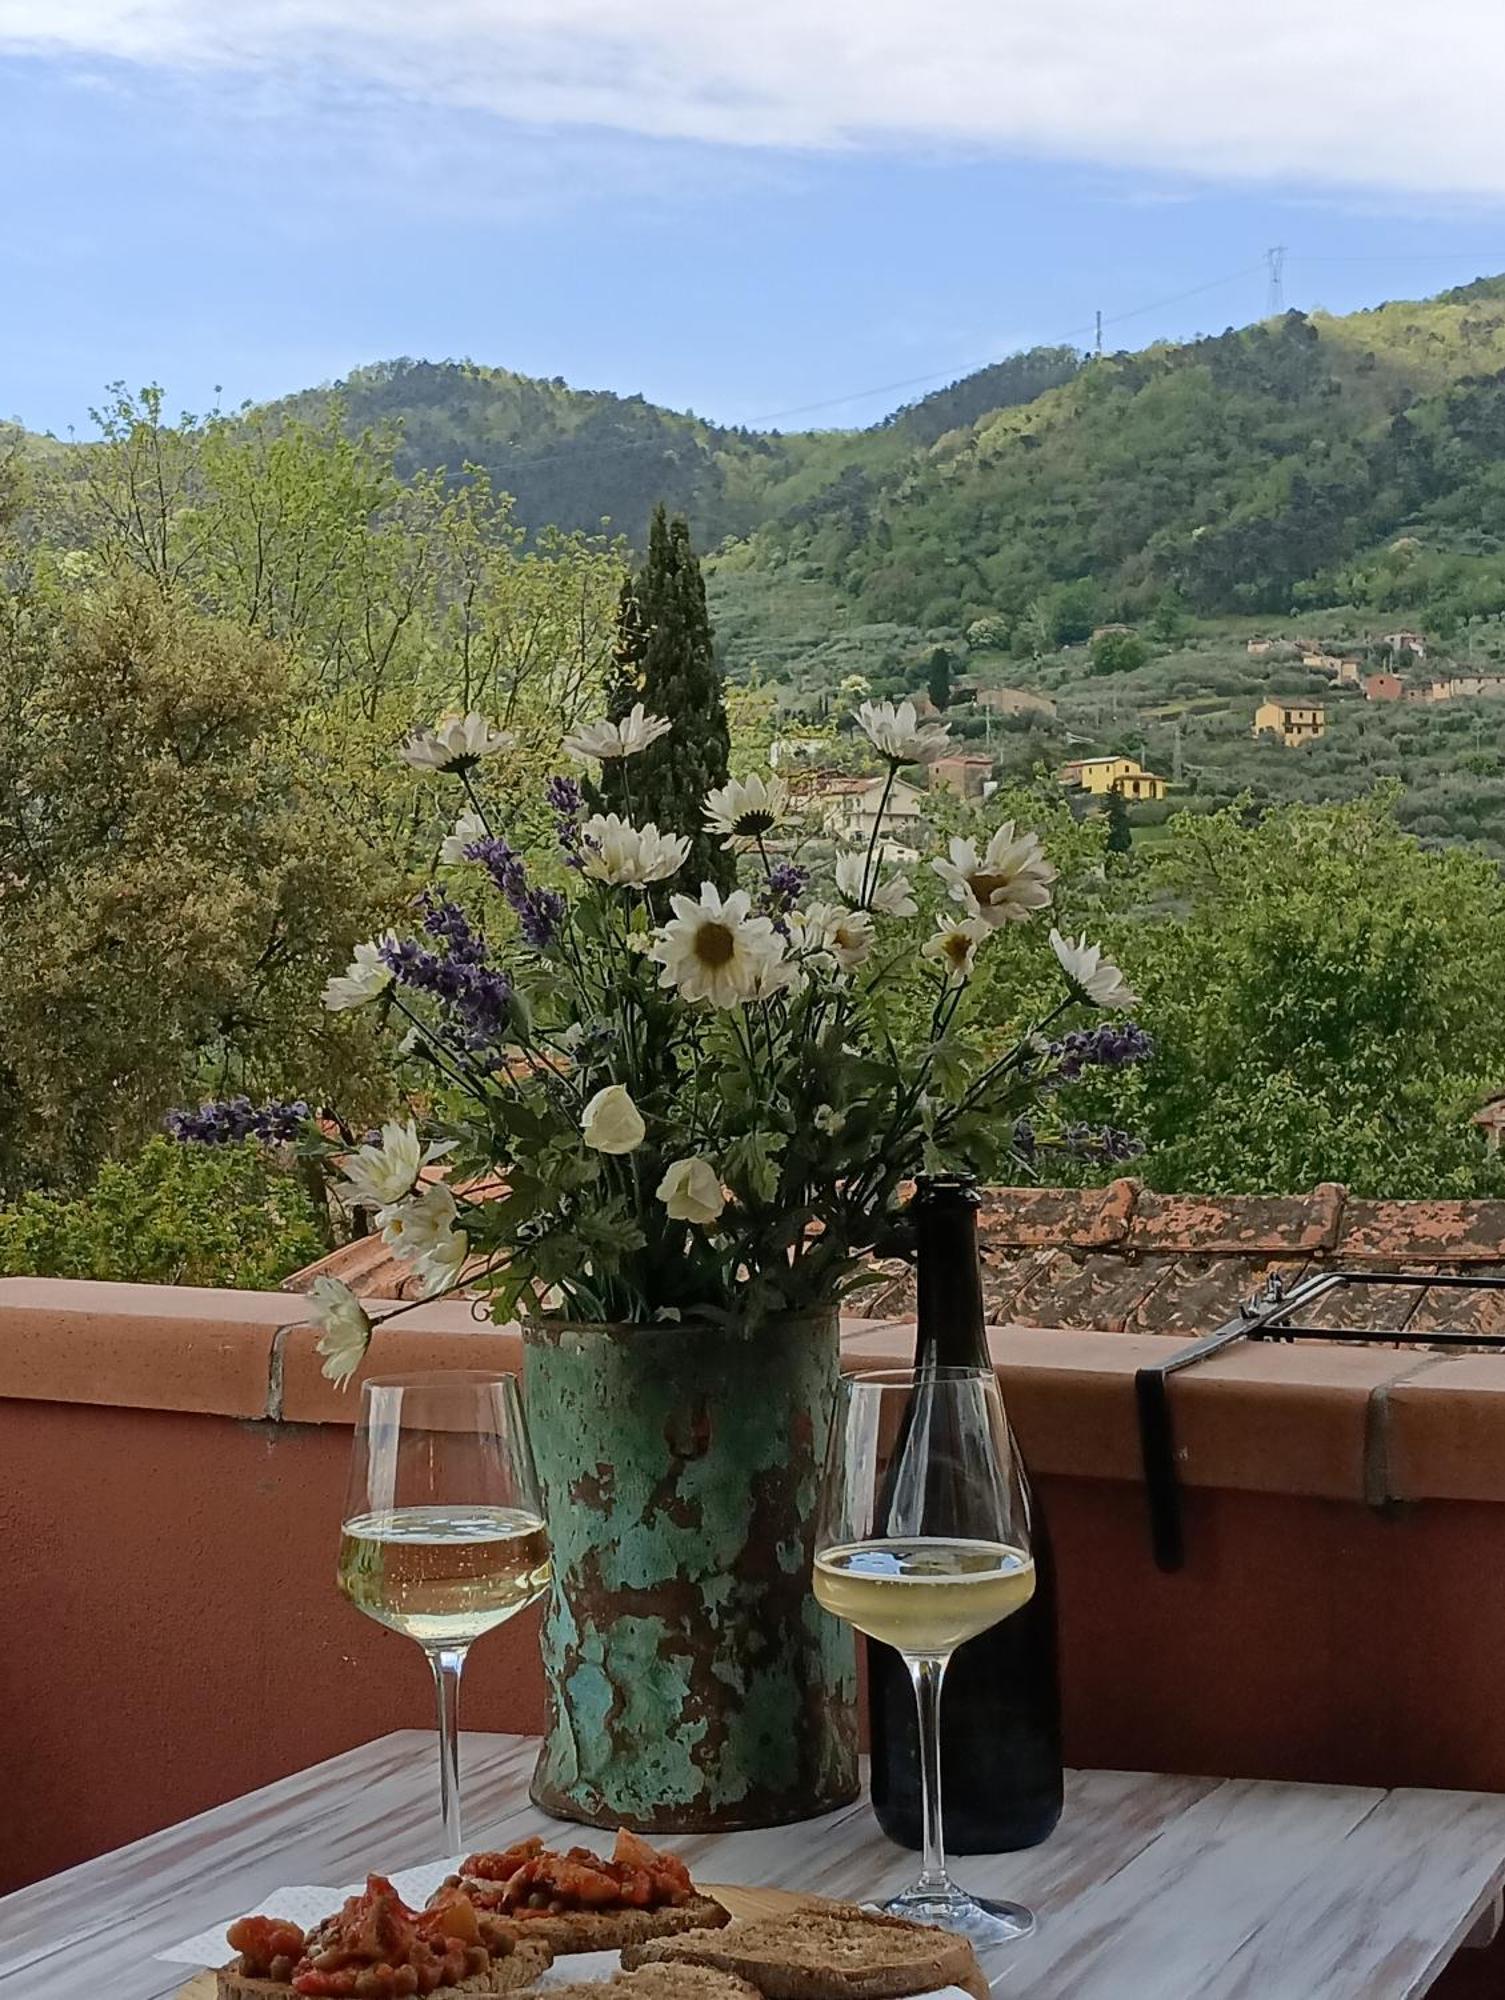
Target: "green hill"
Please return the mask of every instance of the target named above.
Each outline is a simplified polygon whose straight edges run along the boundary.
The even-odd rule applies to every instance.
[[[352,429],[391,428],[401,432],[397,463],[402,472],[477,464],[517,500],[518,519],[534,532],[548,525],[594,532],[605,522],[639,545],[658,501],[686,514],[702,547],[740,536],[785,513],[794,521],[823,495],[836,494],[846,506],[873,480],[901,473],[915,451],[981,414],[1029,400],[1074,374],[1081,358],[1070,348],[1046,348],[1011,357],[896,412],[873,430],[781,433],[725,427],[630,396],[571,388],[560,379],[541,380],[467,362],[390,361],[357,370],[340,382],[289,396],[275,408],[314,418],[338,397]]]
[[[1423,303],[1391,303],[1345,317],[1296,314],[1204,339],[1088,361],[1066,347],[1032,350],[958,381],[863,431],[759,432],[722,426],[645,401],[466,363],[400,360],[371,367],[278,406],[310,415],[338,395],[352,427],[398,427],[402,469],[478,463],[515,496],[524,526],[619,530],[638,542],[657,499],[686,512],[701,546],[724,551],[719,589],[742,658],[800,654],[816,630],[962,631],[983,617],[1058,643],[1106,619],[1140,620],[1169,595],[1197,615],[1270,616],[1332,603],[1429,614],[1446,623],[1505,609],[1505,279],[1485,279]],[[798,586],[817,621],[792,616],[782,597]]]
[[[1074,593],[1075,623],[1142,616],[1169,591],[1199,613],[1283,612],[1298,603],[1365,601],[1373,580],[1348,573],[1376,544],[1409,533],[1425,554],[1422,598],[1443,603],[1451,590],[1465,616],[1478,557],[1495,557],[1505,536],[1505,282],[1492,279],[1424,304],[1391,304],[1343,318],[1299,314],[1195,342],[1102,358],[1022,407],[985,413],[870,483],[855,505],[835,487],[802,510],[769,521],[754,538],[750,563],[833,584],[870,619],[959,628],[986,614],[1017,620],[1040,599],[1053,617],[1064,592]],[[1419,597],[1415,590],[1389,594],[1394,609]]]

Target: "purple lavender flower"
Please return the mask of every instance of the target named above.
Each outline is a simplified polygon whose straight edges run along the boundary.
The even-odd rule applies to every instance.
[[[1049,1081],[1055,1086],[1075,1082],[1088,1067],[1120,1068],[1153,1057],[1154,1039],[1135,1022],[1103,1021],[1088,1029],[1075,1030],[1050,1045],[1049,1054],[1057,1066]]]
[[[243,1095],[228,1100],[209,1101],[193,1108],[177,1108],[166,1113],[164,1129],[176,1140],[211,1145],[237,1144],[253,1138],[269,1144],[295,1140],[314,1115],[304,1100],[270,1100],[258,1107]]]
[[[1021,1118],[1016,1121],[1012,1136],[1013,1147],[1017,1156],[1027,1164],[1032,1164],[1037,1157],[1038,1147],[1037,1135],[1033,1126],[1027,1119]]]
[[[483,863],[496,886],[513,906],[526,890],[526,872],[523,860],[503,837],[489,836],[466,845],[463,851],[465,859]]]
[[[502,1037],[507,1024],[513,991],[509,975],[487,963],[485,942],[458,906],[428,892],[423,899],[423,925],[425,932],[443,947],[441,954],[429,951],[415,938],[384,943],[380,954],[399,985],[433,998],[459,1028],[468,1047],[479,1052],[495,1045]]]
[[[565,900],[557,891],[540,888],[526,891],[516,905],[521,935],[530,946],[542,950],[550,944],[565,913]]]
[[[583,867],[580,822],[586,804],[580,784],[572,776],[556,775],[549,779],[545,789],[546,802],[554,813],[556,838],[565,858],[566,865],[578,871]]]
[[[563,818],[577,817],[583,812],[584,798],[580,785],[572,776],[556,774],[550,777],[545,788],[545,799],[551,811]]]
[[[1105,1162],[1121,1162],[1140,1156],[1145,1150],[1142,1142],[1127,1132],[1111,1127],[1095,1128],[1082,1124],[1065,1127],[1055,1148],[1072,1158]]]
[[[781,861],[770,870],[762,898],[765,909],[772,915],[786,915],[808,886],[809,872],[793,862]]]

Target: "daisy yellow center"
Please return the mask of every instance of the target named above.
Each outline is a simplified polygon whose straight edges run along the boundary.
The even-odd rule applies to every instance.
[[[694,955],[701,964],[714,969],[726,966],[734,957],[736,941],[733,931],[725,924],[715,920],[702,923],[697,930],[694,942]]]
[[[966,883],[981,906],[988,906],[995,894],[1007,890],[1012,880],[1012,876],[979,871],[968,876]]]
[[[963,932],[953,932],[945,938],[943,946],[944,955],[955,970],[963,970],[968,962],[972,941]]]

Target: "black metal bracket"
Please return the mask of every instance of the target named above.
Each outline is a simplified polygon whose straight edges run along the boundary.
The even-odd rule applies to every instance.
[[[1270,1276],[1263,1292],[1240,1307],[1239,1315],[1209,1334],[1136,1371],[1135,1385],[1142,1463],[1154,1561],[1163,1572],[1181,1570],[1185,1560],[1184,1526],[1170,1390],[1170,1379],[1240,1341],[1312,1339],[1338,1343],[1410,1345],[1440,1349],[1505,1350],[1505,1336],[1430,1330],[1413,1338],[1403,1330],[1337,1328],[1298,1323],[1294,1316],[1337,1289],[1364,1285],[1465,1290],[1505,1290],[1505,1277],[1464,1276],[1453,1274],[1326,1270],[1302,1280],[1287,1291],[1277,1273]]]

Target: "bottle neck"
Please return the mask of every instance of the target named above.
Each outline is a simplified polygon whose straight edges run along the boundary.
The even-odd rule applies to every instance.
[[[916,1366],[988,1367],[989,1363],[977,1239],[975,1195],[957,1190],[942,1197],[917,1197],[912,1210],[916,1248],[917,1308]]]

